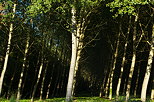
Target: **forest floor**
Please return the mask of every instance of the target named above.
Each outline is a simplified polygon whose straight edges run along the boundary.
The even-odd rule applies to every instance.
[[[125,101],[124,97],[120,97],[118,101],[117,99],[117,101],[113,99],[113,100],[106,99],[97,97],[75,97],[73,101],[74,102],[125,102]],[[48,99],[40,101],[42,100],[39,100],[35,99],[35,101],[33,102],[65,102],[65,98],[55,98],[51,99]],[[17,101],[13,98],[12,98],[9,100],[4,99],[0,98],[0,102],[15,102]],[[138,99],[132,99],[128,102],[142,102]],[[23,99],[21,100],[19,101],[21,102],[30,102],[30,99]],[[154,102],[154,100],[148,100],[145,102]]]

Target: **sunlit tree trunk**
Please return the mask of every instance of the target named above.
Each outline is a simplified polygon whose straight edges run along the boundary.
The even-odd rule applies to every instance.
[[[22,95],[22,94],[24,90],[27,79],[28,75],[29,64],[29,60],[25,61],[27,62],[25,70],[25,74],[23,80],[23,84],[22,85],[20,94]]]
[[[112,66],[110,80],[109,93],[109,98],[111,101],[112,97],[113,92],[112,94],[113,86],[113,77],[116,65],[118,54],[119,45],[120,41],[120,33],[121,31],[119,29],[118,39],[117,40],[116,49],[114,55],[113,68]],[[121,24],[120,25],[121,27]],[[120,29],[121,29],[121,28],[120,27]]]
[[[46,67],[44,72],[43,77],[41,84],[40,95],[40,100],[42,100],[44,87],[45,77],[46,79],[46,74],[48,66],[48,62],[46,62]]]
[[[71,92],[75,93],[74,92],[76,81],[76,74],[78,70],[80,58],[81,58],[81,52],[83,48],[83,44],[84,34],[85,30],[84,32],[85,28],[84,30],[85,20],[84,19],[79,22],[82,22],[78,24],[77,27],[77,55],[75,68],[74,77],[73,87],[73,91]]]
[[[120,75],[118,81],[116,92],[116,98],[120,97],[119,96],[119,93],[121,85],[122,75],[123,75],[124,67],[126,59],[126,54],[128,42],[128,39],[130,31],[131,18],[130,16],[129,23],[129,24],[126,37],[126,41],[124,47],[124,52],[123,56],[122,61],[120,72]]]
[[[150,50],[149,55],[148,62],[145,74],[142,86],[141,96],[141,100],[142,102],[146,102],[146,97],[147,89],[149,81],[151,71],[153,59],[154,53],[154,24],[152,29],[153,29],[152,33],[153,31],[152,36],[152,42],[150,43],[151,45],[150,46]]]
[[[135,66],[136,60],[136,31],[137,33],[136,29],[137,31],[136,25],[137,27],[138,15],[136,15],[135,18],[134,24],[134,28],[133,31],[134,29],[133,36],[133,54],[132,59],[131,66],[128,78],[128,81],[126,89],[126,101],[128,101],[130,97],[130,91],[132,79],[133,74]]]
[[[0,96],[2,92],[2,88],[4,77],[6,70],[9,56],[11,43],[12,36],[13,30],[13,22],[11,22],[9,31],[8,40],[6,52],[5,56],[4,65],[1,73],[0,80]],[[14,19],[16,10],[16,5],[18,4],[14,4],[13,9],[13,14],[12,19]]]
[[[152,83],[151,96],[151,100],[154,100],[154,77]]]
[[[110,81],[111,74],[113,62],[114,58],[113,60],[114,56],[113,54],[111,60],[108,74],[107,78],[107,82],[104,84],[106,84],[104,88],[105,89],[104,93],[105,91],[105,97],[107,98],[108,97],[108,93],[109,89]]]
[[[25,49],[23,62],[22,67],[22,71],[21,72],[19,81],[18,86],[17,95],[17,99],[16,99],[18,102],[21,96],[21,90],[23,79],[25,69],[26,65],[26,61],[29,47],[29,39],[30,41],[29,33],[26,41],[26,45]]]
[[[34,86],[34,88],[32,93],[31,102],[34,102],[34,99],[37,87],[41,77],[41,75],[43,68],[44,63],[43,60],[43,56],[42,54],[41,62],[38,75],[37,80]],[[43,49],[42,48],[42,50],[43,50]]]
[[[77,42],[76,31],[77,33],[76,28],[76,23],[77,25],[75,14],[76,14],[76,10],[74,6],[73,6],[71,11],[72,13],[72,50],[71,61],[69,74],[67,87],[66,96],[66,102],[68,102],[72,101],[73,93],[72,94],[73,88],[73,82],[74,78],[73,80],[74,76],[74,73],[76,64],[77,52]]]

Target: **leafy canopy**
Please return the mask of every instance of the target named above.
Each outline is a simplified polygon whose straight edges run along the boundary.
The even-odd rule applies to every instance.
[[[144,0],[115,0],[111,2],[106,5],[111,8],[111,12],[115,12],[114,11],[116,12],[115,16],[116,18],[119,14],[122,15],[126,14],[131,15],[136,15],[137,13],[137,8],[141,7],[140,6],[152,3],[152,1]]]
[[[35,15],[45,12],[43,13],[47,13],[54,4],[57,3],[61,5],[58,5],[56,9],[60,9],[61,11],[66,12],[63,10],[67,10],[64,8],[73,7],[71,6],[76,6],[77,8],[81,8],[90,9],[97,6],[102,0],[73,0],[75,1],[71,0],[32,0],[31,3],[31,5],[29,5],[27,13],[31,16],[37,16]]]

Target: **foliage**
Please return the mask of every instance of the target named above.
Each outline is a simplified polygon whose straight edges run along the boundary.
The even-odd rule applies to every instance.
[[[2,6],[1,13],[3,15],[0,15],[3,19],[2,18],[1,22],[7,22],[13,20],[11,18],[13,17],[11,17],[13,13],[12,12],[8,12],[12,9],[14,3],[10,0],[6,1],[5,0],[1,2],[0,1],[1,8]]]
[[[16,99],[13,94],[10,99],[10,102],[16,102]]]
[[[111,8],[111,12],[116,12],[115,16],[116,18],[119,14],[122,15],[126,14],[131,15],[137,15],[135,14],[139,11],[136,10],[141,6],[139,5],[145,5],[151,3],[149,1],[145,0],[121,0],[123,1],[119,0],[115,0],[111,2],[107,4],[108,5],[106,6]]]

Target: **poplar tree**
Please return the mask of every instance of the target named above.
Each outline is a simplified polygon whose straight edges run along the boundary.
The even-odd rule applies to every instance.
[[[9,31],[8,39],[6,52],[5,57],[4,63],[0,78],[0,96],[2,92],[2,87],[5,74],[7,68],[8,60],[10,52],[11,42],[13,31],[14,27],[13,29],[13,21],[15,16],[16,8],[17,5],[14,1],[14,3],[9,1],[9,2],[7,3],[12,5],[13,3],[12,13],[10,26]]]

